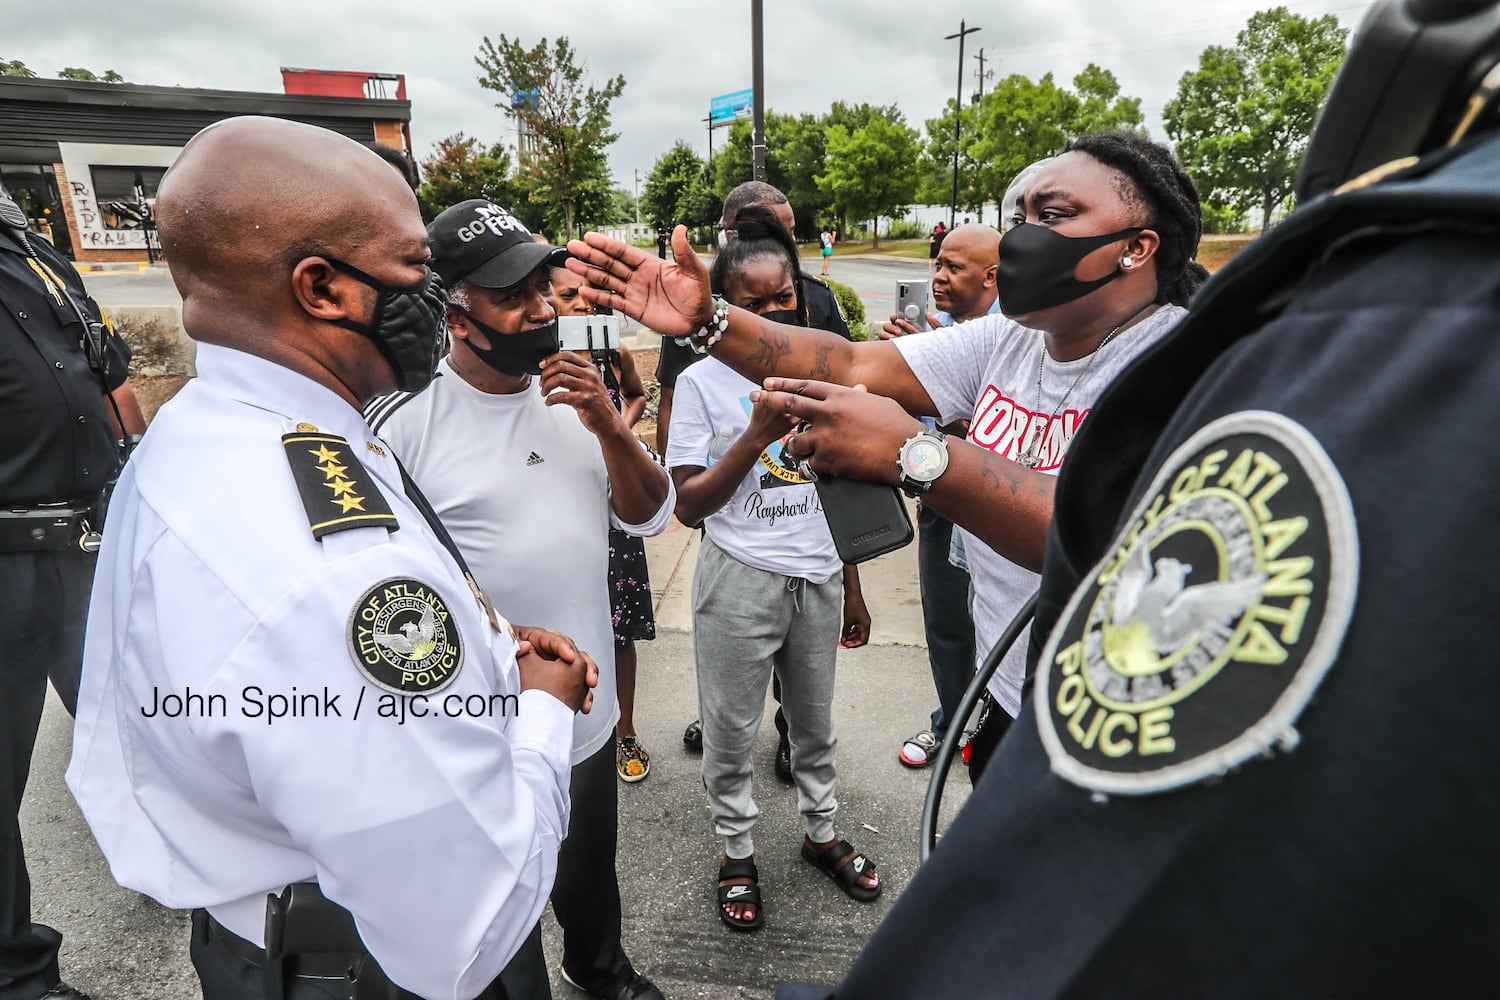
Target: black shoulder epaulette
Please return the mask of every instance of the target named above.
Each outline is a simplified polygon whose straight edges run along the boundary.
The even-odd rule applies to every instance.
[[[820,276],[803,272],[802,278],[806,281],[827,288],[831,291],[831,289],[826,282],[823,281]]]
[[[329,434],[295,432],[283,435],[282,440],[295,481],[306,511],[313,536],[317,540],[330,533],[360,527],[384,527],[393,532],[400,527],[382,493],[357,458],[347,439]]]

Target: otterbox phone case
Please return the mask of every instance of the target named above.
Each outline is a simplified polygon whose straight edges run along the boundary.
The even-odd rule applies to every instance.
[[[840,558],[844,563],[857,564],[903,547],[914,538],[912,523],[899,490],[895,487],[840,478],[822,477],[815,484],[822,508]]]

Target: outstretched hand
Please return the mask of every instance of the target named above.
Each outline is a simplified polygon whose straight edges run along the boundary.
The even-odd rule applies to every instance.
[[[570,256],[565,265],[589,282],[579,293],[594,305],[620,311],[664,336],[686,336],[699,330],[713,313],[708,272],[688,243],[685,226],[678,225],[671,234],[675,262],[669,263],[639,248],[594,232],[586,233],[583,239],[568,242]]]

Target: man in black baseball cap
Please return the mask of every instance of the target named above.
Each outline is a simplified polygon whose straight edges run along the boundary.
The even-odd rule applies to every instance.
[[[560,350],[556,314],[551,303],[551,274],[568,252],[536,242],[527,227],[499,205],[472,199],[444,211],[428,226],[433,268],[445,283],[452,350],[439,366],[439,377],[420,393],[377,400],[366,412],[371,426],[390,444],[444,521],[483,587],[508,620],[538,626],[593,657],[601,671],[592,712],[575,717],[570,780],[571,818],[550,900],[564,932],[562,974],[594,996],[623,1000],[660,1000],[661,992],[633,968],[621,942],[621,906],[616,869],[617,791],[613,755],[616,708],[613,631],[608,587],[609,529],[613,526],[638,536],[658,533],[669,524],[676,497],[666,472],[636,440],[610,399],[598,370],[585,356]],[[501,977],[512,997],[548,996],[539,934],[534,934]]]
[[[449,208],[437,216],[428,228],[433,257],[432,265],[450,288],[460,281],[484,288],[508,288],[519,283],[545,262],[558,267],[567,256],[566,249],[536,242],[528,228],[503,208],[484,199],[470,199]]]

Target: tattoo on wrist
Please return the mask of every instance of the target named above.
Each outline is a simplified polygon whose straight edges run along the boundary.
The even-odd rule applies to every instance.
[[[816,347],[814,360],[810,374],[811,379],[823,381],[829,381],[832,375],[830,359],[834,345],[830,342],[824,342],[821,338]]]

